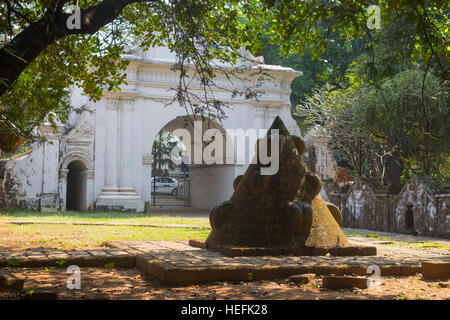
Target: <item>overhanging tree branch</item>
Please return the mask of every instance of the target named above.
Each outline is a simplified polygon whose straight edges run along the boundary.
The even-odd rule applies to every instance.
[[[48,10],[42,19],[36,22],[31,24],[21,32],[12,40],[0,49],[0,59],[4,68],[0,69],[0,96],[4,94],[30,63],[44,50],[59,39],[72,35],[81,34],[93,34],[103,27],[116,19],[122,12],[125,7],[133,3],[146,2],[151,2],[156,0],[103,0],[101,3],[81,10],[81,29],[67,29],[67,21],[71,15],[66,13]],[[59,9],[62,9],[63,1],[59,1]]]

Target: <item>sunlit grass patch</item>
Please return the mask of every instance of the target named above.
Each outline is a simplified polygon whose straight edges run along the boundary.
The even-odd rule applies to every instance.
[[[366,237],[375,239],[379,239],[380,238],[378,234],[368,234],[354,233],[344,232],[345,235],[354,236],[362,237]],[[388,238],[383,238],[386,239]]]
[[[193,226],[198,227],[210,227],[209,221],[207,217],[203,218],[192,218],[172,216],[160,214],[148,213],[132,213],[110,212],[78,212],[70,211],[38,212],[21,210],[7,209],[3,209],[0,213],[0,221],[29,221],[52,222],[77,222],[114,223],[149,224],[176,224]]]
[[[8,238],[13,239],[16,247],[26,248],[34,244],[44,248],[71,249],[76,249],[90,247],[101,247],[105,242],[115,240],[164,240],[168,241],[198,239],[205,239],[209,234],[210,230],[186,228],[135,227],[123,226],[62,225],[40,224],[27,224],[25,225],[7,225]]]

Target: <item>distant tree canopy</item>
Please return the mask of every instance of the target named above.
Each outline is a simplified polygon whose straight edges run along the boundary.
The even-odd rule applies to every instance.
[[[316,89],[328,83],[335,89],[343,88],[347,86],[348,80],[346,76],[348,68],[355,59],[365,52],[365,46],[367,42],[366,37],[362,39],[354,39],[348,43],[335,31],[332,36],[334,39],[327,47],[320,57],[314,57],[311,50],[305,50],[302,55],[292,53],[287,56],[283,56],[279,45],[271,43],[268,35],[265,35],[263,40],[265,43],[261,53],[265,59],[265,63],[286,66],[301,71],[303,75],[293,80],[291,87],[292,91],[291,96],[291,103],[294,108],[309,94]]]
[[[317,84],[328,82],[342,85],[348,64],[360,50],[366,40],[373,40],[375,49],[378,31],[368,29],[366,23],[368,16],[366,9],[372,1],[278,0],[82,0],[77,1],[59,0],[5,0],[0,3],[0,32],[6,36],[0,43],[0,104],[4,106],[1,112],[27,137],[31,137],[33,127],[41,122],[48,111],[60,111],[62,116],[69,110],[68,87],[75,84],[83,89],[90,99],[99,100],[104,90],[117,90],[124,81],[127,61],[118,59],[130,45],[137,44],[144,48],[157,45],[166,45],[178,55],[174,67],[181,77],[173,99],[188,111],[219,119],[225,116],[223,103],[212,98],[198,99],[193,96],[187,81],[189,64],[195,71],[195,75],[207,93],[214,89],[215,59],[233,63],[239,58],[239,49],[245,47],[255,53],[262,52],[265,38],[279,47],[279,52],[287,57],[293,54],[305,54],[306,59],[299,61],[293,58],[293,64],[311,75],[309,84],[296,80],[294,102]],[[407,22],[415,31],[411,37],[403,28],[405,42],[391,42],[392,59],[403,55],[406,47],[411,60],[419,65],[432,67],[440,77],[445,77],[447,65],[448,1],[406,0],[393,1],[380,0],[382,30]],[[69,29],[66,23],[71,14],[68,7],[78,2],[81,9],[81,29]],[[308,56],[322,59],[320,63],[307,63]]]
[[[350,168],[358,178],[374,178],[386,186],[398,179],[398,185],[413,173],[432,175],[443,183],[450,183],[450,156],[448,90],[448,56],[450,49],[447,45],[449,4],[442,2],[416,1],[377,2],[381,8],[381,30],[367,30],[361,22],[355,24],[355,16],[364,19],[362,12],[363,3],[347,2],[336,7],[331,1],[303,2],[301,6],[295,8],[296,14],[288,14],[281,9],[287,2],[277,1],[278,17],[265,27],[270,33],[262,38],[265,43],[262,53],[268,62],[299,69],[305,74],[293,81],[291,100],[293,107],[301,114],[308,114],[306,123],[312,127],[308,134],[330,137],[330,145],[340,165]],[[292,26],[282,29],[279,25]]]
[[[180,142],[180,141],[176,139],[170,132],[166,131],[160,131],[157,136],[153,143],[152,152],[153,157],[154,161],[151,169],[157,169],[161,172],[157,175],[162,175],[163,170],[173,170],[176,166],[171,156],[174,149]],[[180,157],[183,153],[179,150],[178,154]]]
[[[335,150],[340,150],[343,156],[352,166],[359,177],[375,177],[382,183],[386,181],[386,163],[395,155],[399,158],[407,176],[414,174],[434,175],[440,181],[449,181],[450,177],[442,165],[446,163],[450,154],[450,127],[448,101],[448,90],[443,82],[430,72],[427,76],[422,90],[423,70],[407,70],[385,79],[380,84],[381,91],[371,85],[352,86],[346,89],[329,91],[329,86],[320,89],[306,99],[303,108],[309,112],[308,121],[315,126],[315,134],[330,137],[330,146]]]
[[[303,76],[293,81],[291,101],[295,107],[308,94],[327,83],[334,89],[340,89],[348,87],[351,81],[373,82],[413,67],[421,69],[432,68],[441,79],[448,79],[448,56],[450,49],[447,45],[450,7],[445,1],[396,1],[395,5],[387,1],[378,1],[381,11],[381,30],[370,30],[364,26],[365,20],[364,9],[368,5],[362,2],[356,3],[351,1],[337,4],[330,1],[302,1],[296,10],[296,14],[287,16],[277,10],[279,18],[273,20],[266,28],[268,32],[263,38],[264,47],[262,52],[267,62],[292,67],[303,72]],[[297,27],[280,31],[279,26],[283,23]],[[292,35],[297,41],[290,40],[284,33]],[[282,0],[278,6],[285,4]]]

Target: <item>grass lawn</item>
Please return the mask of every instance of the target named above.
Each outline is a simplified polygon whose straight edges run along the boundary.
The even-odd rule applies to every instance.
[[[209,229],[193,229],[185,227],[151,227],[129,226],[105,226],[37,224],[14,225],[1,222],[18,221],[67,222],[88,222],[121,223],[154,224],[166,225],[175,224],[204,227],[209,227],[209,221],[205,218],[196,218],[176,217],[152,214],[126,213],[109,212],[105,213],[63,212],[51,212],[47,213],[12,210],[2,210],[0,214],[0,251],[6,251],[10,249],[24,249],[40,247],[44,248],[67,249],[77,249],[100,248],[105,241],[114,240],[174,240],[203,239],[207,237],[210,231]]]
[[[204,227],[210,227],[209,220],[206,218],[196,218],[176,217],[172,216],[148,213],[131,213],[109,212],[82,212],[66,211],[62,212],[58,211],[52,212],[36,212],[32,211],[6,210],[0,210],[0,221],[32,221],[55,222],[87,222],[122,223],[158,224],[177,224]]]

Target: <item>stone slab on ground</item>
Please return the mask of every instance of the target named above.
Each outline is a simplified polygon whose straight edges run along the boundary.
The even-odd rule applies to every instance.
[[[289,277],[288,280],[292,282],[301,284],[305,284],[309,283],[312,279],[314,279],[316,275],[314,274],[297,274],[299,275],[294,275]]]
[[[342,289],[349,289],[353,288],[366,289],[367,287],[367,277],[361,277],[339,276],[324,276],[322,280],[322,285],[324,288],[337,290]]]
[[[18,292],[22,291],[24,284],[25,280],[17,277],[4,271],[0,270],[0,292]]]
[[[432,279],[449,279],[450,277],[450,262],[442,261],[425,261],[423,262],[422,263],[422,273],[425,278]]]
[[[40,250],[37,249],[33,250],[29,250],[25,253],[21,251],[10,251],[6,253],[0,253],[0,268],[9,266],[26,267],[32,268],[37,267],[66,267],[70,265],[76,265],[80,267],[103,267],[107,264],[114,263],[115,268],[116,267],[128,268],[136,266],[136,253],[117,249],[95,250],[53,250],[55,251],[50,250],[44,253]]]

